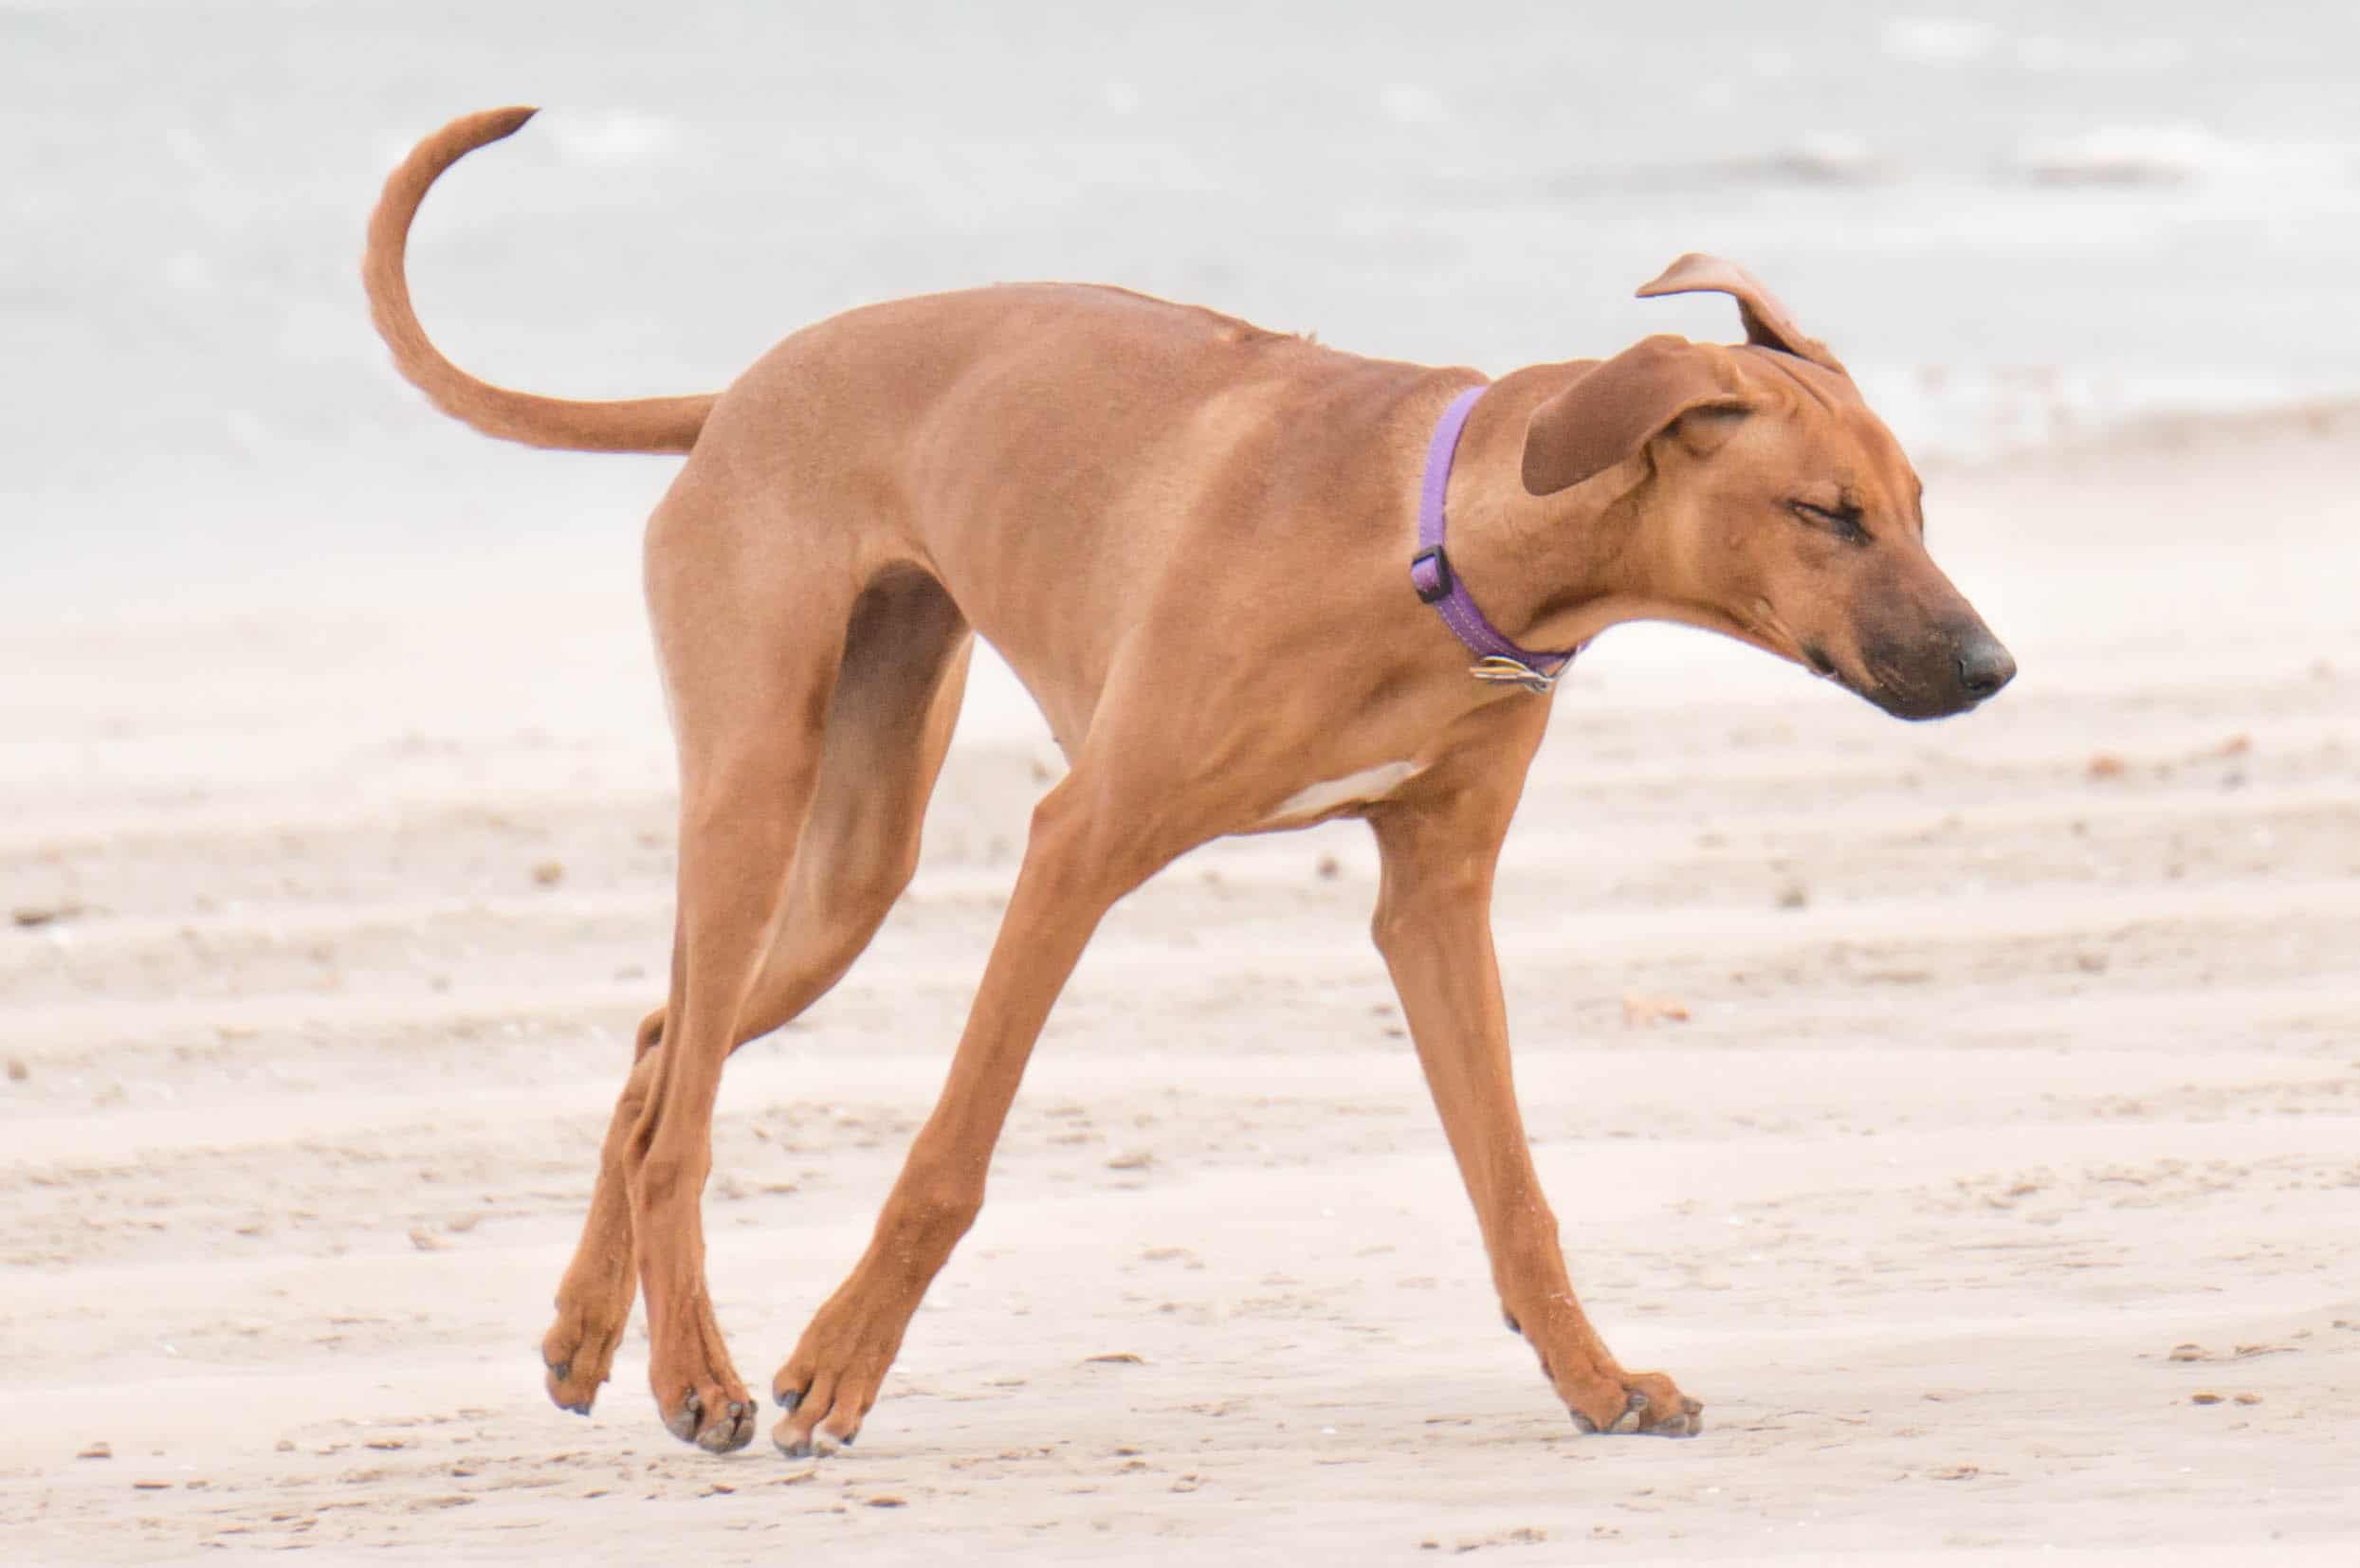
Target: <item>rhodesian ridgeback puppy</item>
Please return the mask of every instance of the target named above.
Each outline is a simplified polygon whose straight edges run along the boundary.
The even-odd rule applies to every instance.
[[[1210,312],[1104,286],[1021,283],[861,307],[795,333],[721,394],[586,404],[488,386],[447,361],[415,320],[403,274],[407,231],[431,182],[461,155],[519,130],[532,109],[470,115],[428,137],[391,177],[372,221],[363,272],[375,323],[402,373],[444,410],[490,436],[549,447],[687,454],[646,537],[645,585],[681,760],[678,918],[667,1005],[647,1019],[605,1141],[595,1197],[542,1349],[551,1398],[587,1413],[642,1292],[654,1395],[670,1432],[716,1453],[749,1442],[757,1406],[733,1366],[707,1298],[700,1206],[720,1073],[734,1048],[794,1019],[847,972],[908,881],[978,634],[1002,652],[1041,707],[1070,769],[1035,806],[1020,871],[949,1072],[859,1260],[773,1378],[779,1447],[796,1456],[854,1440],[924,1292],[980,1210],[989,1162],[1039,1030],[1103,914],[1168,862],[1210,839],[1360,817],[1382,856],[1373,927],[1480,1227],[1503,1310],[1583,1431],[1693,1434],[1702,1408],[1663,1374],[1623,1369],[1577,1304],[1519,1116],[1488,912],[1497,859],[1564,664],[1605,627],[1640,618],[1682,622],[1751,643],[1911,720],[1963,713],[2008,683],[2014,662],[1925,551],[1919,479],[1837,359],[1741,268],[1692,254],[1638,292],[1724,291],[1738,301],[1747,341],[1734,348],[1654,336],[1610,358],[1539,365],[1503,376],[1363,358]]]

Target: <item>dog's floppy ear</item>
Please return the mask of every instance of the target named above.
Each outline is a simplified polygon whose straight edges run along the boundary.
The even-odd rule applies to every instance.
[[[1661,275],[1637,291],[1638,298],[1652,298],[1689,292],[1723,292],[1736,298],[1748,342],[1794,355],[1840,374],[1849,374],[1823,343],[1802,333],[1785,308],[1768,289],[1734,262],[1692,252],[1673,263]]]
[[[1522,460],[1522,480],[1528,494],[1550,495],[1588,479],[1630,457],[1685,415],[1705,410],[1743,411],[1748,405],[1736,387],[1726,351],[1701,346],[1674,336],[1655,336],[1593,368],[1543,404],[1530,416]]]

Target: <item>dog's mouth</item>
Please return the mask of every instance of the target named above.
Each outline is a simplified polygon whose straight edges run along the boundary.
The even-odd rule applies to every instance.
[[[1905,688],[1888,684],[1879,684],[1866,689],[1855,685],[1850,688],[1889,716],[1912,721],[1924,721],[1958,716],[1980,706],[1983,699],[1971,696],[1934,698]]]
[[[1799,636],[1787,628],[1765,600],[1750,606],[1752,613],[1734,623],[1738,638],[1794,663],[1816,677],[1839,686],[1892,717],[1917,722],[1957,716],[1976,708],[1992,692],[1972,690],[1956,681],[1917,680],[1893,662],[1864,652],[1861,670],[1847,669],[1818,638]]]
[[[1804,638],[1796,643],[1800,664],[1817,677],[1842,687],[1890,716],[1911,721],[1924,721],[1958,716],[1980,705],[1984,698],[1952,685],[1948,691],[1934,689],[1872,659],[1864,673],[1857,676],[1841,667],[1819,641]]]
[[[1871,654],[1865,658],[1867,680],[1861,683],[1844,683],[1855,692],[1890,716],[1911,721],[1925,721],[1958,716],[1975,710],[1997,687],[1983,692],[1971,688],[1955,679],[1919,680]]]

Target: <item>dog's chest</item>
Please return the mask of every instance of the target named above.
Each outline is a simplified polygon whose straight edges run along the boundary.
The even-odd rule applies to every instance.
[[[1419,771],[1418,764],[1407,761],[1392,761],[1363,769],[1339,778],[1315,783],[1293,793],[1281,802],[1261,826],[1272,828],[1305,824],[1347,806],[1370,804],[1384,798]]]

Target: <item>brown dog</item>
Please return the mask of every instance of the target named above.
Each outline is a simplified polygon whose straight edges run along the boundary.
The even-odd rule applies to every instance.
[[[1376,832],[1383,869],[1373,926],[1479,1222],[1505,1312],[1583,1431],[1694,1433],[1702,1408],[1659,1373],[1624,1371],[1577,1304],[1519,1120],[1488,910],[1497,855],[1547,717],[1556,654],[1623,620],[1675,620],[1730,635],[1834,679],[1895,716],[1961,713],[2006,684],[2014,664],[1924,551],[1919,480],[1838,362],[1738,267],[1690,255],[1640,293],[1721,290],[1739,301],[1748,342],[1735,349],[1653,337],[1612,359],[1536,366],[1486,385],[1477,372],[1366,360],[1215,314],[1106,287],[1027,283],[854,309],[787,337],[722,395],[581,404],[517,393],[468,377],[431,347],[412,313],[402,270],[407,229],[430,183],[460,155],[517,131],[531,109],[464,118],[425,140],[387,182],[363,269],[375,322],[404,374],[442,409],[487,434],[545,447],[688,453],[646,538],[646,586],[682,764],[677,922],[668,1005],[647,1020],[605,1143],[595,1196],[542,1349],[552,1398],[585,1413],[608,1371],[639,1285],[649,1314],[651,1384],[668,1429],[716,1453],[750,1440],[756,1405],[732,1366],[705,1290],[700,1209],[718,1081],[732,1049],[793,1019],[846,973],[907,882],[978,632],[1004,653],[1043,710],[1071,770],[1036,806],[1021,870],[944,1087],[851,1276],[821,1308],[773,1381],[789,1454],[853,1440],[924,1293],[980,1209],[989,1160],[1039,1029],[1103,913],[1176,856],[1213,838],[1359,816]]]

